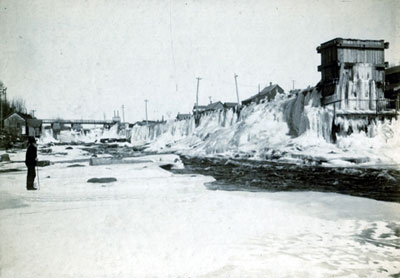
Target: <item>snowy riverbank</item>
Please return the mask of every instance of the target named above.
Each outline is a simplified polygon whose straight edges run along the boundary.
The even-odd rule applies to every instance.
[[[400,273],[399,216],[400,204],[329,193],[303,192],[282,192],[278,193],[207,190],[203,183],[214,181],[212,177],[197,175],[176,175],[162,169],[152,162],[137,164],[89,166],[87,162],[74,163],[55,163],[39,169],[41,191],[29,192],[25,190],[26,171],[1,173],[0,198],[0,277],[289,277],[382,277]],[[86,183],[92,177],[114,177],[118,181],[111,183]],[[78,158],[80,154],[77,149],[75,154],[65,155],[65,160]],[[24,154],[16,153],[14,158]]]

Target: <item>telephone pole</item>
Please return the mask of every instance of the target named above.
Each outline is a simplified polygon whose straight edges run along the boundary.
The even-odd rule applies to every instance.
[[[197,83],[196,98],[196,115],[198,112],[198,101],[199,89],[199,85],[201,78],[199,77],[195,78],[197,79]]]
[[[124,105],[122,105],[121,109],[122,107],[122,115],[123,121],[121,122],[125,123],[124,109]]]
[[[4,128],[3,127],[3,111],[2,98],[3,90],[4,90],[3,88],[0,92],[0,129]]]
[[[145,113],[146,121],[146,125],[148,125],[148,121],[147,106],[148,100],[147,99],[143,100],[145,101]]]
[[[295,88],[295,80],[292,80],[293,87],[293,91]]]
[[[3,119],[3,107],[2,96],[4,93],[5,99],[4,103],[5,101],[6,103],[6,94],[7,88],[3,87],[4,88],[0,88],[0,129],[4,128]]]
[[[235,72],[234,76],[235,80],[236,89],[237,103],[239,109],[240,103],[238,89],[237,78],[238,76]]]

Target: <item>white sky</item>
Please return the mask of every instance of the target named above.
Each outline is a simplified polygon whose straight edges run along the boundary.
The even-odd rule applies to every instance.
[[[170,1],[74,0],[0,0],[0,78],[8,88],[6,96],[24,98],[29,109],[35,109],[38,118],[103,119],[104,112],[107,119],[111,119],[113,111],[125,106],[125,119],[131,122],[144,119],[144,100],[148,99],[149,119],[157,119],[175,117],[177,112],[189,113],[195,101],[197,75],[201,77],[199,103],[206,104],[210,95],[215,100],[236,102],[235,88],[233,74],[238,73],[239,93],[241,101],[257,92],[259,83],[263,87],[271,82],[277,83],[286,90],[291,89],[293,79],[297,88],[304,88],[317,83],[321,77],[316,67],[320,64],[320,58],[316,51],[318,45],[336,37],[367,39],[384,39],[391,43],[386,53],[386,61],[400,64],[400,1],[366,0],[319,1],[315,0],[279,1],[236,0]]]

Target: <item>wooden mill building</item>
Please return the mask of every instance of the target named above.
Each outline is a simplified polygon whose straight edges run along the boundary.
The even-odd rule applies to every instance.
[[[392,67],[386,69],[385,72],[385,98],[396,100],[396,103],[391,103],[391,107],[395,107],[397,111],[398,109],[399,111],[400,93],[400,65]]]
[[[356,111],[369,111],[376,110],[383,105],[382,100],[384,99],[385,69],[386,65],[384,55],[384,50],[388,48],[390,44],[381,40],[370,40],[350,39],[336,38],[321,44],[316,51],[321,54],[321,65],[317,68],[321,73],[321,80],[318,86],[322,96],[322,103],[325,105],[335,103],[335,107],[343,110]]]
[[[10,115],[4,120],[4,126],[7,131],[17,136],[31,136],[40,137],[42,129],[42,121],[35,118],[28,114],[15,112]]]

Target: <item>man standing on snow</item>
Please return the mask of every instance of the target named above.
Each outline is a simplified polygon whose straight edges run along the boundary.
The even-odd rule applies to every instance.
[[[28,169],[27,178],[27,190],[37,190],[34,186],[34,182],[36,175],[35,166],[36,168],[37,160],[37,152],[36,141],[34,137],[28,137],[28,147],[27,149],[25,163]]]

